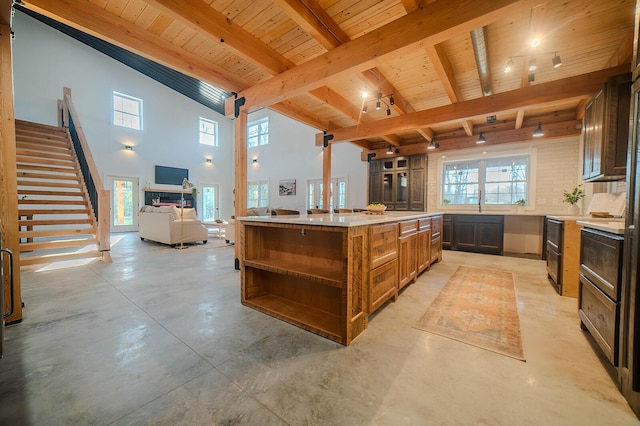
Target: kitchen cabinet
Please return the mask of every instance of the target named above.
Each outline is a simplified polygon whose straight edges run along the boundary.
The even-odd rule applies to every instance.
[[[546,218],[546,267],[549,280],[552,285],[560,295],[570,297],[578,297],[578,283],[580,243],[580,231],[583,227],[578,225],[575,220],[565,220]]]
[[[451,249],[451,240],[453,229],[452,231],[453,224],[452,215],[444,215],[443,219],[442,230],[442,243],[443,249]]]
[[[417,263],[417,273],[419,274],[430,267],[431,263],[431,219],[427,218],[418,220],[418,225],[417,242],[418,246]]]
[[[484,215],[462,214],[455,214],[453,215],[445,215],[444,220],[445,226],[445,230],[448,234],[446,243],[451,250],[490,254],[503,255],[504,217],[501,215]]]
[[[418,220],[412,220],[399,223],[399,235],[398,239],[399,255],[399,268],[398,291],[417,278],[417,274],[418,238],[417,234],[418,230]]]
[[[376,160],[369,162],[369,203],[382,203],[386,205],[388,210],[407,211],[424,211],[426,196],[426,155],[418,155],[417,156],[399,157]]]
[[[583,133],[584,144],[583,157],[583,182],[621,180],[626,177],[626,166],[629,125],[628,125],[630,105],[631,73],[626,73],[608,79],[585,106]]]
[[[588,330],[607,358],[614,366],[618,366],[618,356],[620,313],[623,249],[624,237],[592,229],[584,228],[581,232],[580,267],[579,278],[580,282],[579,303],[579,315],[582,328]]]
[[[432,216],[431,219],[431,249],[430,247],[431,264],[438,262],[442,260],[442,230],[443,216]]]

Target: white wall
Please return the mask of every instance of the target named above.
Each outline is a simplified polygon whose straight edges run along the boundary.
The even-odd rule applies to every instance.
[[[109,175],[140,178],[140,201],[143,205],[142,190],[148,182],[151,188],[176,189],[180,187],[154,184],[154,165],[188,168],[191,181],[200,187],[204,183],[219,184],[221,194],[220,217],[227,218],[233,215],[233,121],[187,98],[128,67],[17,11],[14,21],[14,61],[16,118],[57,126],[56,104],[65,86],[72,88],[72,97],[98,168],[104,178]],[[322,149],[315,146],[315,134],[320,131],[268,110],[263,110],[250,115],[249,122],[267,114],[270,118],[270,145],[249,150],[248,180],[268,179],[270,183],[270,206],[306,211],[306,180],[322,178]],[[348,206],[362,207],[366,205],[367,166],[359,160],[361,148],[345,143],[334,145],[332,155],[332,177],[346,177],[348,181]],[[133,131],[111,125],[111,98],[113,90],[144,99],[144,131]],[[219,125],[219,147],[209,147],[198,144],[198,120],[200,116],[217,121]],[[278,195],[278,182],[282,179],[297,179],[297,195],[288,197]],[[253,167],[250,159],[257,154],[259,158],[258,166]],[[124,151],[124,144],[134,145],[134,151]],[[205,162],[205,157],[213,157],[212,165]]]
[[[323,148],[315,146],[315,135],[320,131],[305,125],[294,121],[278,113],[268,110],[262,110],[248,115],[248,123],[269,116],[269,144],[248,149],[247,156],[248,163],[247,170],[248,181],[269,180],[269,207],[291,209],[306,213],[307,179],[322,179],[323,161]],[[331,178],[346,178],[348,186],[347,195],[347,208],[365,208],[367,201],[368,170],[367,163],[360,160],[361,148],[349,143],[332,144],[332,153]],[[278,195],[279,180],[296,179],[296,195],[282,196]],[[255,158],[259,159],[256,165],[251,161]]]

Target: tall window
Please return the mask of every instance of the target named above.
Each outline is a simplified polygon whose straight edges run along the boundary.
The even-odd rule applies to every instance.
[[[200,117],[199,120],[199,143],[212,146],[218,146],[218,124],[217,122]]]
[[[442,200],[449,200],[450,204],[479,204],[479,196],[482,195],[482,203],[488,205],[511,205],[522,199],[527,200],[530,176],[530,154],[505,157],[488,158],[480,160],[451,162],[443,163],[443,175]]]
[[[202,188],[202,221],[213,221],[218,218],[219,204],[218,189],[218,185],[212,185],[204,184]]]
[[[137,130],[142,130],[142,113],[143,101],[137,98],[113,91],[113,124],[119,126]]]
[[[327,208],[331,211],[335,208],[346,208],[347,191],[346,178],[335,178],[331,180],[330,195],[330,206]],[[325,208],[323,205],[323,184],[321,179],[316,179],[307,181],[307,208]]]
[[[248,124],[247,129],[247,144],[248,148],[250,148],[268,144],[269,140],[269,125],[268,116],[262,119]]]
[[[258,207],[267,207],[269,203],[268,181],[264,180],[265,181],[258,181],[248,182],[247,195],[247,208]]]

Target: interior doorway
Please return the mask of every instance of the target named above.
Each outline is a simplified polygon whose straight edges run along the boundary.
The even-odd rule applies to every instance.
[[[219,184],[202,184],[201,190],[202,198],[201,210],[200,214],[202,222],[212,222],[219,218]]]
[[[138,230],[138,219],[137,210],[139,195],[139,179],[131,177],[107,176],[107,187],[110,191],[111,201],[111,232],[130,232]]]

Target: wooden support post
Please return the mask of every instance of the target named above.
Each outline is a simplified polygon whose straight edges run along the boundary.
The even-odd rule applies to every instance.
[[[323,148],[323,190],[322,209],[330,209],[331,185],[331,156],[332,144],[327,144],[327,146]],[[334,204],[335,206],[335,199]]]
[[[235,162],[234,191],[234,213],[236,218],[245,216],[247,211],[247,110],[241,109],[234,121],[234,158]],[[235,267],[239,270],[239,262],[241,254],[241,226],[240,222],[236,222],[235,231]]]
[[[13,306],[13,314],[6,319],[7,324],[22,320],[22,305],[20,275],[20,260],[19,241],[17,180],[15,123],[13,85],[11,30],[8,24],[3,22],[0,26],[0,206],[0,229],[2,233],[2,246],[14,253],[14,260],[13,264],[14,278],[13,300],[10,299],[9,260],[7,255],[3,257],[4,275],[3,279],[4,289],[5,313]],[[10,13],[10,5],[3,1],[1,4],[3,12],[8,6]]]

